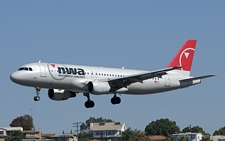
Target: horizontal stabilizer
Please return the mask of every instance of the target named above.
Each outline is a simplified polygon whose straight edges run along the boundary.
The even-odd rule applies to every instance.
[[[195,80],[207,78],[212,77],[217,75],[211,74],[213,75],[208,75],[196,77],[184,79],[179,80],[185,82],[186,81]]]

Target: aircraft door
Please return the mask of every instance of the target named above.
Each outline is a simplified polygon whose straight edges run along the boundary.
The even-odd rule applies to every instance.
[[[40,70],[40,76],[42,77],[46,77],[46,66],[43,64],[39,64]]]
[[[165,87],[170,87],[170,79],[168,74],[166,75],[164,75],[165,83]]]

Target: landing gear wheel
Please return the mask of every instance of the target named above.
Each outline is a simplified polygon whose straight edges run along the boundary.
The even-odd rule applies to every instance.
[[[95,104],[94,101],[89,100],[91,101],[86,101],[85,103],[85,107],[88,108],[93,108]]]
[[[40,99],[40,97],[39,96],[35,96],[34,99],[34,101],[39,101]]]
[[[94,101],[90,100],[90,95],[91,94],[87,93],[82,94],[87,97],[87,100],[84,105],[85,105],[86,108],[93,108],[95,104]]]
[[[113,105],[118,104],[120,104],[121,100],[119,96],[118,98],[116,95],[112,98],[111,97],[111,102]]]

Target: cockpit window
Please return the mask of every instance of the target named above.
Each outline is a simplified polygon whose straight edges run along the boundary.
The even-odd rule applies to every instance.
[[[23,71],[21,70],[29,71],[33,71],[32,68],[28,67],[30,68],[26,67],[22,67],[17,70],[19,71]]]
[[[18,71],[20,71],[24,69],[25,68],[19,68]]]

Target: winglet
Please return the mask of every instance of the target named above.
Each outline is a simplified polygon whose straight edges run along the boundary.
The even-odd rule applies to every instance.
[[[196,44],[197,40],[188,39],[181,48],[178,52],[174,57],[167,67],[168,68],[170,68],[176,66],[181,66],[183,67],[177,69],[181,70],[188,71],[191,71],[192,63],[194,55]]]

